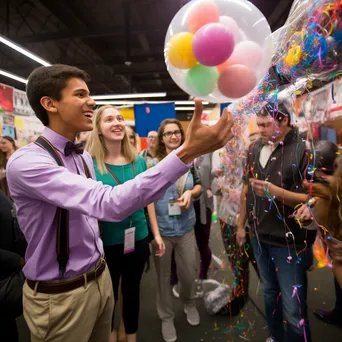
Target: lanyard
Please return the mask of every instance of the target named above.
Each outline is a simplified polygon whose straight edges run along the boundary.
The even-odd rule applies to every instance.
[[[111,169],[106,165],[107,170],[115,181],[116,181],[118,185],[123,184],[120,181]],[[134,177],[135,179],[136,175],[136,171],[135,164],[133,163],[131,163],[133,171]]]
[[[114,180],[115,180],[118,185],[122,184],[118,178],[110,168],[106,165],[107,170]],[[135,179],[136,175],[136,168],[134,163],[131,163],[133,171],[134,177]],[[130,216],[130,229],[132,226],[132,220],[133,216]]]

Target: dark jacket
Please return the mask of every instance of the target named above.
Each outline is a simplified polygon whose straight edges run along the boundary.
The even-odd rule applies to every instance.
[[[297,129],[294,129],[285,137],[284,142],[279,144],[270,156],[265,168],[262,167],[259,161],[261,149],[264,147],[260,138],[249,150],[246,163],[246,175],[248,179],[256,177],[260,180],[266,180],[277,186],[290,191],[300,193],[306,193],[302,186],[303,181],[306,177],[308,162],[308,153],[306,149],[305,141],[298,135]],[[246,202],[246,206],[248,218],[248,223],[261,242],[281,247],[292,247],[298,249],[309,247],[313,244],[315,237],[315,232],[311,232],[301,228],[292,216],[294,209],[285,205],[281,201],[274,200],[274,203],[266,198],[262,198],[255,195],[249,183]]]
[[[14,221],[12,213],[12,203],[0,190],[0,280],[4,279],[8,277],[21,269],[21,256],[15,252],[16,248],[14,245],[13,232],[13,227]]]

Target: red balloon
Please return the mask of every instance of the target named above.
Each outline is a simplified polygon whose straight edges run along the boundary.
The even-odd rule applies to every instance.
[[[257,82],[257,78],[255,72],[246,66],[245,65],[235,64],[225,69],[220,75],[218,82],[218,88],[221,93],[226,97],[234,99],[242,97],[246,95],[256,86]]]

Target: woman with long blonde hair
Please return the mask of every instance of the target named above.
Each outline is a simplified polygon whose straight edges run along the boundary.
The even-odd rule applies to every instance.
[[[123,300],[123,319],[128,342],[135,342],[138,327],[140,282],[144,268],[149,256],[148,225],[143,207],[121,222],[100,222],[105,253],[108,266],[111,274],[115,299],[117,303],[120,278]],[[97,180],[107,185],[116,186],[130,180],[147,169],[146,163],[143,157],[139,156],[134,148],[129,142],[124,119],[118,109],[108,105],[99,108],[93,116],[94,128],[89,137],[86,148],[92,157]],[[148,206],[148,212],[151,228],[157,248],[155,256],[163,256],[165,248],[159,232],[153,203]],[[117,341],[117,332],[113,328],[112,341]]]

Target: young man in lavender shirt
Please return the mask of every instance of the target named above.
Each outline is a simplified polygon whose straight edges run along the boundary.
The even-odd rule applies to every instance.
[[[74,143],[77,133],[92,130],[92,115],[95,102],[91,99],[87,84],[89,76],[82,70],[67,65],[55,65],[36,69],[28,78],[27,95],[31,106],[45,127],[41,140],[20,149],[10,158],[7,167],[8,181],[12,198],[16,204],[19,223],[27,240],[26,264],[23,270],[27,279],[23,289],[24,316],[31,332],[31,341],[73,341],[108,342],[114,303],[110,276],[103,257],[103,247],[97,220],[114,222],[121,221],[137,210],[162,197],[167,188],[189,169],[189,165],[194,158],[217,149],[224,145],[233,135],[231,130],[233,121],[230,113],[225,112],[216,126],[208,127],[201,124],[202,103],[197,99],[194,115],[189,127],[184,145],[166,158],[156,166],[122,185],[112,188],[96,181],[90,155]],[[54,148],[64,167],[58,166],[48,146]],[[64,227],[68,227],[66,239],[60,239],[57,233],[58,227],[63,235]],[[67,215],[62,217],[63,210],[56,208],[67,209]],[[113,131],[118,128],[113,121]],[[56,257],[63,254],[64,260]]]

